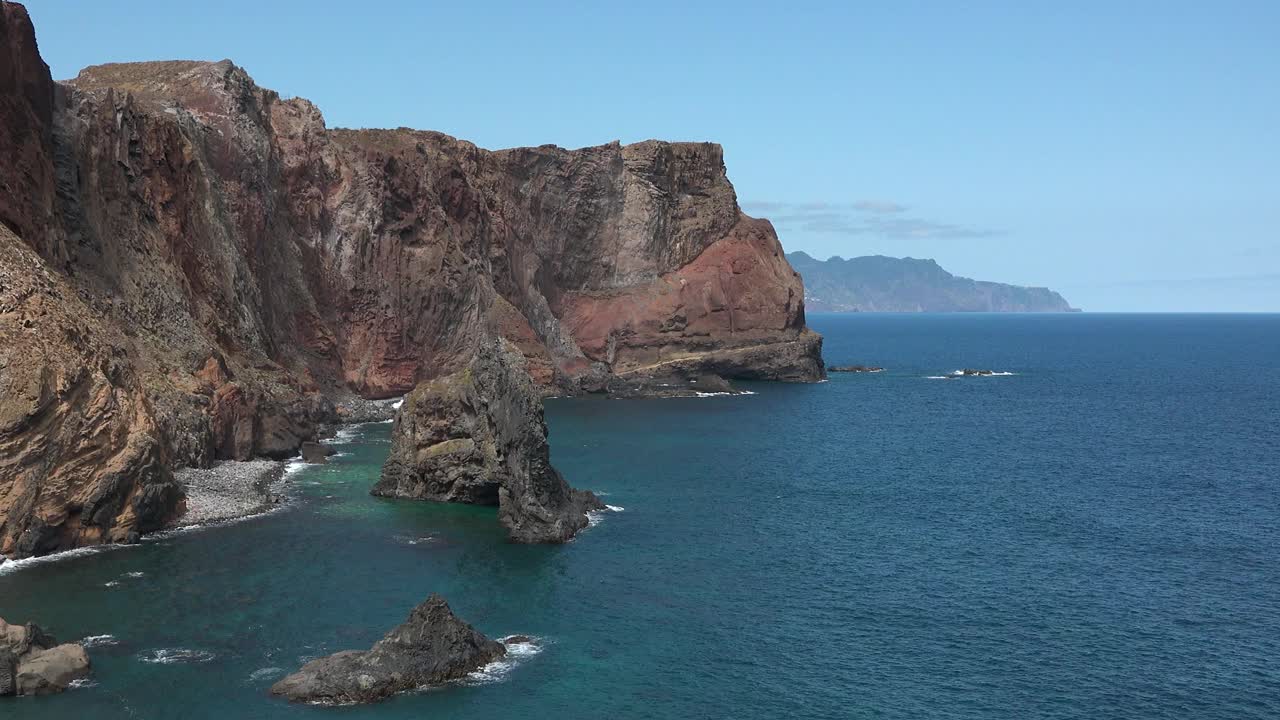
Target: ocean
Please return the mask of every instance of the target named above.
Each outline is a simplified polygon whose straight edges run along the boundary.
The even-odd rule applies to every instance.
[[[367,494],[388,451],[389,424],[362,425],[344,431],[332,463],[295,471],[288,507],[260,517],[0,571],[0,615],[11,622],[35,620],[64,642],[92,637],[93,681],[59,696],[0,700],[0,718],[601,718],[1275,718],[1280,705],[1280,315],[811,315],[830,364],[881,364],[882,374],[835,374],[821,385],[744,384],[754,395],[661,400],[556,399],[546,402],[554,462],[573,485],[598,491],[610,506],[580,538],[562,547],[508,545],[492,509],[373,498]],[[371,645],[432,591],[442,592],[457,613],[493,638],[518,633],[538,637],[539,648],[453,686],[348,709],[291,706],[266,694],[271,683],[315,656]],[[1009,375],[939,379],[960,368],[992,369]]]

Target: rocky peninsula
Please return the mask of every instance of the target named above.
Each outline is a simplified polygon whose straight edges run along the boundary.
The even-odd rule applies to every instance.
[[[521,357],[535,396],[587,393],[647,394],[663,384],[662,376],[815,382],[824,376],[820,337],[806,328],[803,283],[787,261],[771,224],[741,212],[718,145],[703,142],[611,144],[572,150],[551,146],[490,151],[438,132],[330,129],[313,103],[259,87],[245,70],[227,60],[129,63],[88,67],[69,82],[53,82],[24,6],[0,1],[0,234],[0,554],[21,558],[87,545],[128,541],[178,522],[193,486],[173,473],[227,461],[292,458],[328,426],[361,417],[374,403],[466,368],[481,340],[501,336]],[[514,414],[535,420],[524,398],[511,400]]]

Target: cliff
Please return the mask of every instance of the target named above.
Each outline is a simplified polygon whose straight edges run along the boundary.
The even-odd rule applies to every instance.
[[[1060,294],[1043,287],[1026,287],[974,280],[952,275],[932,260],[878,256],[857,257],[846,260],[836,256],[821,262],[803,252],[787,253],[787,259],[804,276],[806,283],[806,302],[809,309],[818,311],[939,312],[1070,312],[1074,310]]]
[[[742,214],[716,144],[648,142],[567,150],[551,146],[490,151],[439,133],[410,130],[331,130],[312,103],[261,88],[231,61],[117,64],[89,67],[68,83],[52,82],[23,6],[0,2],[0,249],[0,393],[0,554],[28,555],[99,542],[126,540],[168,522],[182,510],[171,468],[234,458],[289,456],[324,423],[339,421],[352,398],[390,398],[464,367],[484,339],[496,334],[514,343],[539,394],[620,390],[655,373],[710,373],[730,377],[810,381],[822,377],[821,339],[805,328],[802,280],[786,261],[771,224]]]

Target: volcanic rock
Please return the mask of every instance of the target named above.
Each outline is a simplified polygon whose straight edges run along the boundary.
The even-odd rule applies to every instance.
[[[861,373],[871,373],[882,372],[885,368],[875,366],[849,365],[847,366],[829,366],[826,371],[830,372]]]
[[[276,682],[270,691],[292,701],[331,704],[374,703],[398,692],[443,684],[461,677],[506,654],[502,644],[488,638],[454,615],[444,599],[435,593],[413,610],[406,621],[392,630],[368,651],[344,651],[309,662],[298,671]]]
[[[300,453],[304,461],[311,464],[323,464],[328,462],[328,457],[336,453],[332,447],[323,443],[307,441],[303,443],[300,449]]]
[[[123,541],[174,522],[184,500],[171,470],[229,460],[293,457],[326,426],[389,412],[350,400],[383,401],[466,367],[477,344],[496,333],[516,347],[538,395],[626,390],[633,378],[718,376],[725,379],[815,381],[824,377],[820,337],[806,329],[802,279],[787,262],[770,222],[742,214],[718,144],[648,141],[569,150],[551,146],[492,151],[427,130],[331,130],[314,104],[264,89],[232,62],[167,61],[93,66],[66,83],[55,83],[39,55],[30,19],[21,4],[0,1],[0,310],[0,552],[19,558],[83,545]]]
[[[60,692],[68,688],[74,680],[87,676],[90,665],[84,646],[77,644],[58,644],[35,624],[10,625],[0,618],[0,695],[39,695]]]
[[[572,489],[550,462],[547,432],[541,400],[525,368],[525,359],[513,344],[500,338],[482,342],[472,361],[460,371],[422,384],[406,397],[392,430],[391,452],[371,493],[380,496],[499,506],[498,520],[508,529],[511,540],[519,542],[564,542],[588,524],[587,511],[605,507],[592,493]]]

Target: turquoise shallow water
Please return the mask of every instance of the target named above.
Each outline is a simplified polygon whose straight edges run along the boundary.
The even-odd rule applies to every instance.
[[[273,515],[0,574],[0,617],[38,620],[63,640],[110,633],[119,644],[92,648],[96,685],[55,697],[0,702],[0,717],[79,718],[420,718],[811,718],[1268,718],[1280,715],[1280,391],[1280,316],[1135,316],[853,315],[810,318],[825,337],[828,362],[885,364],[885,374],[836,376],[822,385],[750,385],[755,396],[668,400],[569,399],[548,401],[554,462],[575,485],[602,491],[615,511],[567,547],[506,545],[491,510],[376,499],[366,495],[387,450],[388,425],[359,426],[333,464],[296,473],[293,505]],[[458,613],[492,636],[526,632],[543,639],[542,652],[474,684],[396,698],[379,706],[333,709],[289,706],[266,695],[270,683],[311,656],[370,645],[432,590],[444,593]],[[963,367],[987,367],[1016,375],[946,381],[926,379]]]

